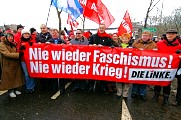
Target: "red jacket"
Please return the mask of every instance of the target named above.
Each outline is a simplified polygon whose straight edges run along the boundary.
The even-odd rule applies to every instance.
[[[36,42],[36,34],[32,34],[31,36],[32,38],[31,42]]]
[[[181,50],[181,45],[178,39],[175,39],[174,41],[170,43],[166,40],[162,40],[158,42],[157,43],[158,50],[162,50],[168,52],[174,52],[174,54],[177,50]]]
[[[22,41],[21,39],[20,45],[17,49],[18,49],[18,52],[24,52],[24,50],[19,50],[20,46],[27,46],[26,47],[26,49],[28,49],[30,45],[28,44],[31,42],[35,43],[36,42],[32,39],[28,41]],[[23,56],[21,59],[22,63],[23,62],[25,61]],[[27,44],[29,45],[26,45]]]
[[[14,35],[14,41],[16,45],[18,52],[19,50],[21,40],[20,37],[21,39],[21,34],[22,33],[18,32]]]
[[[20,41],[21,36],[21,32],[17,32],[14,36],[15,43],[19,43]]]

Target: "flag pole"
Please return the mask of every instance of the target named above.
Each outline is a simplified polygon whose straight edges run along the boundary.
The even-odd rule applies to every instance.
[[[52,3],[53,0],[51,0],[50,6],[49,9],[47,18],[46,25],[46,27],[48,22],[49,16],[49,15]]]

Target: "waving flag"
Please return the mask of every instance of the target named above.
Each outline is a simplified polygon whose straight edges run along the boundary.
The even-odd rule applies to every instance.
[[[71,16],[69,15],[68,14],[67,25],[68,23],[71,27],[72,32],[73,31],[73,27],[78,28],[76,27],[80,24],[76,21],[77,20],[73,21]]]
[[[83,9],[85,8],[87,1],[88,0],[79,0],[79,3],[82,5]]]
[[[52,6],[53,6],[59,9],[60,10],[62,10],[69,14],[71,15],[69,16],[71,16],[73,21],[77,19],[83,12],[83,9],[81,5],[78,1],[79,0],[52,0]]]
[[[131,37],[132,35],[132,23],[128,12],[127,10],[124,16],[123,20],[120,25],[118,29],[118,36],[120,36],[124,33],[129,33]]]
[[[107,28],[113,23],[115,19],[114,18],[106,7],[101,1],[102,0],[87,0],[87,2],[83,0],[79,0],[79,1],[83,7],[84,8],[84,12],[83,13],[84,17],[85,17],[99,24],[102,23],[104,23],[105,24]]]

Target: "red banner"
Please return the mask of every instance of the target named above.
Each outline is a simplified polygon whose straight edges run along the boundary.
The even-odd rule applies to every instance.
[[[118,29],[118,36],[122,36],[122,34],[127,33],[131,34],[129,35],[132,36],[132,31],[133,27],[132,29],[132,23],[128,12],[127,10],[124,16],[123,20],[120,25]]]
[[[167,85],[174,79],[180,60],[177,54],[173,54],[171,55],[162,51],[154,50],[140,50],[132,48],[124,49],[120,48],[100,47],[92,46],[62,45],[50,44],[34,44],[25,50],[24,58],[25,58],[27,64],[29,75],[36,78],[66,78],[87,79],[102,80],[111,81],[131,83],[147,84],[162,85]]]
[[[84,9],[83,15],[85,15],[83,16],[99,24],[101,23],[106,25],[106,28],[108,28],[115,20],[113,16],[111,14],[107,8],[101,1],[102,0],[79,0],[80,3]]]

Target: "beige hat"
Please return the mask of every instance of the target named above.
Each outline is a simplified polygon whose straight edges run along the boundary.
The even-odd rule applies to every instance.
[[[30,31],[25,29],[24,28],[21,32],[21,36],[22,35],[26,33],[29,33],[30,35]]]

